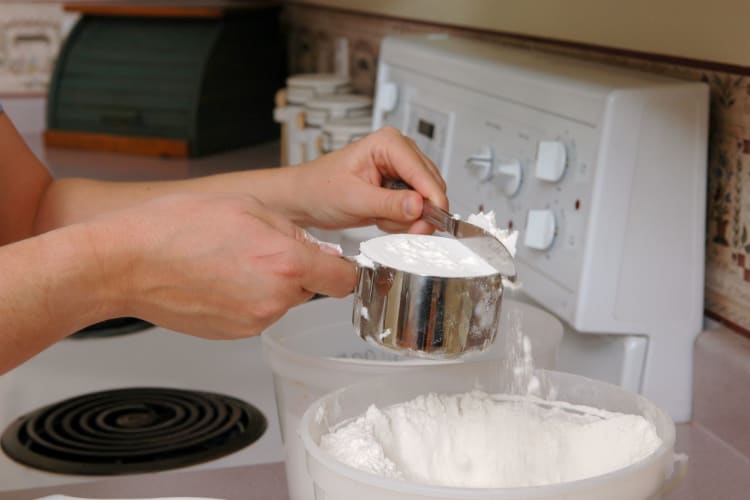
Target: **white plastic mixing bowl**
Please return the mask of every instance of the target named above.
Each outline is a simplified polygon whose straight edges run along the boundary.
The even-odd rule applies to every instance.
[[[495,362],[478,363],[425,368],[405,376],[388,376],[361,382],[333,392],[312,404],[303,416],[299,431],[306,450],[308,470],[315,484],[316,500],[444,500],[448,499],[519,500],[636,500],[657,499],[677,485],[684,475],[687,465],[684,456],[674,457],[675,427],[668,415],[645,398],[616,386],[575,375],[549,371],[537,371],[545,388],[554,387],[559,400],[624,413],[641,415],[654,424],[663,443],[654,453],[630,466],[595,477],[551,485],[517,488],[465,488],[434,486],[387,478],[361,471],[339,462],[319,447],[321,436],[340,423],[362,415],[372,403],[381,408],[410,400],[419,395],[431,392],[446,393],[461,393],[479,388],[490,393],[503,393],[510,386],[508,373],[499,371]]]

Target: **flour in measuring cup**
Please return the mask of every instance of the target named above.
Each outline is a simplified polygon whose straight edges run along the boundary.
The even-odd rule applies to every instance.
[[[604,474],[630,465],[650,455],[662,444],[654,426],[641,416],[620,414],[592,408],[542,400],[530,397],[507,397],[491,395],[480,391],[458,394],[426,394],[406,402],[382,409],[371,406],[364,415],[339,425],[321,438],[321,447],[340,461],[358,469],[386,477],[433,485],[486,488],[535,486],[571,481]]]
[[[435,236],[405,234],[392,234],[365,241],[360,246],[360,253],[357,257],[358,264],[362,267],[372,268],[376,263],[411,273],[442,277],[474,277],[495,274],[496,270],[458,240]],[[498,228],[493,210],[486,213],[480,212],[469,215],[468,222],[483,228],[500,240],[514,257],[518,232],[513,230]]]
[[[422,275],[444,277],[474,277],[491,275],[496,273],[495,269],[468,248],[455,239],[437,236],[406,234],[392,234],[365,241],[360,246],[360,251],[366,258],[379,264],[403,271]]]

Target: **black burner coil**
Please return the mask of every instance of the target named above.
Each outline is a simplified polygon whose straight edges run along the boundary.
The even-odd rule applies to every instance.
[[[192,465],[212,460],[239,450],[258,440],[267,428],[266,419],[258,409],[242,401],[222,394],[163,388],[128,388],[92,393],[65,400],[34,411],[19,418],[5,430],[1,439],[2,449],[13,460],[37,469],[66,474],[95,475],[113,475],[159,471]]]
[[[82,339],[111,337],[133,333],[154,327],[152,323],[137,318],[127,317],[121,317],[107,320],[91,325],[71,335],[69,338],[76,339]]]

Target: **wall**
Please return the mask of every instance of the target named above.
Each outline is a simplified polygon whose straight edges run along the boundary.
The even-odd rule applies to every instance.
[[[710,2],[675,0],[546,0],[524,1],[520,0],[293,0],[289,3],[316,5],[422,21],[501,32],[536,36],[617,48],[746,66],[750,66],[746,21],[750,16],[750,3],[743,0],[715,0]]]
[[[362,93],[372,93],[376,71],[379,42],[387,34],[442,31],[461,36],[530,49],[564,54],[634,68],[681,79],[705,81],[712,87],[707,219],[706,313],[750,337],[750,193],[750,67],[724,64],[750,62],[750,49],[746,50],[746,58],[733,57],[707,61],[672,57],[664,54],[647,54],[544,39],[537,37],[522,37],[470,28],[381,15],[369,15],[344,10],[315,7],[293,2],[286,7],[285,20],[289,31],[290,55],[290,72],[332,71],[333,67],[333,48],[338,38],[347,38],[350,48],[350,70],[355,88]],[[411,15],[416,13],[401,4],[418,4],[423,2],[400,2],[397,10],[394,2],[372,2],[354,1],[345,3],[381,13],[391,9]],[[442,9],[424,10],[424,17],[443,19],[446,14]],[[716,48],[706,47],[704,52],[681,52],[693,56],[715,54]],[[466,5],[487,8],[487,2],[467,0]],[[331,5],[344,4],[336,0],[314,0]],[[666,21],[662,16],[654,16],[653,24]],[[633,3],[636,13],[643,3],[639,0]],[[716,47],[722,47],[722,36]],[[742,43],[736,43],[737,47],[745,49]],[[429,2],[434,6],[444,2]],[[719,32],[721,27],[711,23]]]

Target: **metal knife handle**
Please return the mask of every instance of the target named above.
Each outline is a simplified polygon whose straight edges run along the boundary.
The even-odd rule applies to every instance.
[[[413,188],[405,182],[399,179],[384,179],[382,185],[386,188],[396,190],[413,190]]]
[[[421,219],[429,223],[440,231],[447,232],[455,236],[455,221],[450,213],[437,206],[425,198],[423,205],[423,209]]]

